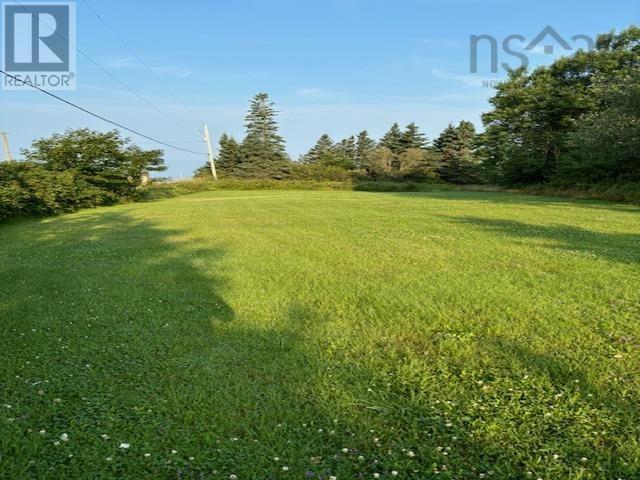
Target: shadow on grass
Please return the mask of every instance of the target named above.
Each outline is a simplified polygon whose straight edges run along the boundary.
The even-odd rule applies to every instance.
[[[543,449],[548,461],[554,447],[578,459],[583,455],[610,459],[606,478],[630,473],[619,458],[620,445],[594,442],[582,435],[604,425],[594,413],[605,412],[618,424],[635,419],[626,401],[589,383],[587,375],[558,358],[551,358],[505,340],[478,341],[476,348],[485,365],[496,363],[494,371],[511,381],[488,397],[475,382],[484,372],[436,349],[438,339],[413,339],[412,350],[400,353],[401,341],[374,346],[369,338],[360,339],[366,353],[335,349],[322,333],[332,316],[292,297],[272,319],[243,317],[225,301],[224,246],[205,247],[183,238],[182,232],[117,213],[104,211],[16,225],[0,232],[0,287],[3,316],[0,403],[13,404],[21,412],[17,422],[0,424],[0,467],[7,478],[138,478],[197,479],[225,477],[277,479],[295,473],[320,480],[336,474],[340,478],[373,478],[373,473],[397,470],[400,478],[435,478],[434,465],[442,478],[474,478],[493,469],[495,478],[522,478]],[[594,398],[565,406],[568,410],[559,421],[543,417],[556,395],[575,377]],[[550,379],[540,390],[523,390],[529,398],[520,405],[508,388],[518,388],[516,370],[527,371],[535,378]],[[52,442],[64,431],[73,439],[61,449]],[[584,427],[574,410],[590,407]],[[55,436],[42,442],[37,430],[43,429]],[[127,453],[117,448],[121,441],[132,444]],[[425,360],[421,350],[438,353]],[[292,469],[287,475],[277,457]],[[444,457],[441,446],[455,448]],[[569,478],[564,470],[555,478]],[[409,365],[420,365],[407,375]],[[632,435],[618,434],[622,442]]]
[[[440,200],[467,201],[504,205],[523,206],[541,206],[552,207],[556,206],[588,208],[640,214],[640,206],[602,200],[595,200],[579,198],[561,197],[528,194],[515,192],[486,191],[460,190],[451,189],[442,191],[428,192],[391,192],[396,196],[406,196],[412,198],[432,198]]]
[[[135,219],[124,213],[100,211],[36,221],[26,221],[7,226],[0,233],[0,301],[2,320],[0,347],[4,359],[0,368],[0,393],[3,403],[21,405],[22,416],[17,423],[0,425],[1,470],[10,478],[161,478],[186,467],[178,464],[128,465],[124,462],[105,463],[104,458],[118,454],[117,446],[101,440],[101,433],[155,453],[184,444],[185,431],[194,417],[202,419],[197,400],[208,397],[212,391],[203,381],[204,371],[224,367],[224,360],[211,366],[205,361],[222,348],[215,331],[234,321],[235,313],[222,297],[225,282],[217,267],[225,257],[222,245],[205,248],[182,238],[179,230],[161,228],[148,221]],[[56,451],[52,441],[36,443],[26,432],[38,428],[57,435],[67,431],[73,442],[69,457]],[[210,401],[203,406],[213,408]]]
[[[481,228],[490,232],[526,241],[533,239],[546,240],[553,242],[550,247],[568,251],[588,253],[602,259],[623,263],[632,264],[640,263],[640,235],[627,233],[604,233],[592,231],[578,227],[565,225],[536,225],[510,220],[501,220],[476,217],[442,217],[456,222]]]
[[[558,390],[565,388],[572,385],[583,393],[583,401],[590,404],[595,408],[608,410],[614,418],[622,413],[630,417],[623,421],[629,422],[631,417],[640,417],[640,398],[634,395],[630,395],[629,391],[621,390],[612,386],[608,388],[596,385],[584,369],[576,365],[570,365],[567,360],[560,352],[545,352],[537,351],[525,344],[507,338],[492,337],[483,341],[483,345],[486,350],[486,354],[492,358],[499,359],[504,363],[517,364],[520,370],[526,370],[535,375],[548,377]],[[630,383],[636,380],[633,376],[622,380]],[[638,425],[638,421],[630,423]]]

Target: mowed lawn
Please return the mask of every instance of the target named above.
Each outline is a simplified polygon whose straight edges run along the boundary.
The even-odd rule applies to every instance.
[[[472,192],[394,193],[262,191],[201,193],[151,203],[125,205],[0,226],[0,477],[10,479],[369,479],[639,479],[640,471],[640,208],[608,203]]]

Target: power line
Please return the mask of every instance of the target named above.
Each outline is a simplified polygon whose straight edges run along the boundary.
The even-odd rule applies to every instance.
[[[110,77],[139,99],[175,125],[189,133],[194,133],[194,132],[164,113],[161,109],[131,88],[118,77],[106,69],[68,39],[51,26],[41,20],[39,15],[38,20],[40,23],[53,30],[55,35],[64,40],[67,44],[73,48],[85,58],[104,73]],[[27,13],[30,13],[26,7],[17,0],[12,0],[18,5]]]
[[[192,108],[181,101],[166,84],[156,72],[138,55],[136,53],[120,34],[93,8],[87,0],[82,0],[87,7],[102,24],[119,40],[134,58],[150,72],[171,97],[193,116],[197,120],[202,124],[207,123],[201,119],[198,115]]]
[[[207,155],[203,152],[198,152],[178,147],[146,135],[100,115],[69,101],[35,85],[33,85],[21,79],[2,70],[0,72],[7,77],[19,82],[66,104],[94,117],[106,122],[131,133],[161,145],[180,151],[193,154],[202,155]]]

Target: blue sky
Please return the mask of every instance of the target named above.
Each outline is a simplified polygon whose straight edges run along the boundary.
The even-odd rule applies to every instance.
[[[82,1],[77,1],[77,46],[186,129],[168,121],[79,54],[77,91],[59,93],[65,98],[154,137],[204,151],[199,142],[200,118],[207,121],[214,138],[225,132],[241,138],[248,101],[256,92],[269,92],[280,111],[281,130],[293,159],[308,149],[323,132],[339,139],[365,129],[378,138],[395,120],[403,125],[416,121],[431,139],[450,122],[466,119],[480,125],[480,114],[487,109],[492,90],[481,83],[492,76],[488,70],[489,58],[486,49],[480,51],[480,72],[474,75],[469,72],[469,36],[488,33],[500,40],[513,33],[531,39],[549,24],[565,37],[581,34],[593,35],[639,22],[637,0],[620,0],[590,4],[583,1],[541,1],[524,3],[504,0],[260,0],[192,0],[188,2],[87,0],[163,80],[161,85],[95,17]],[[35,137],[84,126],[106,131],[111,127],[35,92],[0,91],[0,129],[9,132],[14,155]],[[168,176],[189,176],[206,158],[167,149]],[[549,63],[553,57],[536,48],[530,55],[533,64]],[[171,91],[197,115],[178,104],[167,90]],[[152,148],[151,144],[133,137],[137,144]]]

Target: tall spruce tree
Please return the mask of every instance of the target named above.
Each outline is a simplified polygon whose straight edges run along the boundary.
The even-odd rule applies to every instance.
[[[402,144],[403,151],[406,151],[410,149],[425,149],[427,146],[427,140],[425,135],[419,131],[419,127],[413,122],[406,126],[405,131],[403,132],[401,145]]]
[[[384,135],[380,141],[380,146],[389,149],[393,154],[397,155],[402,153],[404,149],[403,140],[403,133],[399,127],[398,123],[394,123],[387,133]]]
[[[356,148],[356,138],[352,136],[342,140],[335,145],[334,150],[337,156],[341,158],[342,162],[341,161],[342,165],[349,169],[352,169],[356,167],[356,155],[357,157]]]
[[[457,126],[449,125],[434,142],[434,148],[440,157],[440,164],[437,170],[441,179],[449,183],[462,184],[478,182],[477,167],[475,160],[475,152],[476,134],[475,127],[471,122],[463,121]]]
[[[315,164],[319,163],[323,156],[329,153],[331,153],[334,147],[334,142],[328,134],[323,134],[316,143],[306,154],[302,156],[301,161],[304,163]]]
[[[242,145],[242,160],[236,170],[238,176],[260,178],[283,178],[289,172],[290,162],[285,151],[285,143],[283,139],[278,133],[278,124],[276,120],[276,112],[273,104],[266,93],[259,93],[252,99],[245,123],[246,135]]]
[[[371,153],[376,147],[376,142],[369,135],[366,130],[359,133],[356,138],[356,143],[355,162],[356,168],[367,168],[368,162],[369,157]]]

